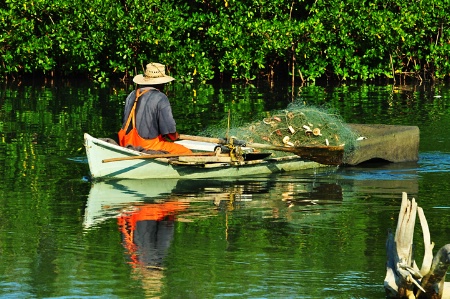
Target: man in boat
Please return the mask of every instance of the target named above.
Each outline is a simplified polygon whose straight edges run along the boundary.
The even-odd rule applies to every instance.
[[[191,153],[191,150],[182,145],[172,142],[178,139],[179,135],[176,129],[176,123],[173,117],[170,103],[167,96],[163,93],[163,89],[166,83],[173,81],[173,77],[166,75],[165,70],[165,65],[158,63],[149,63],[146,67],[145,73],[137,75],[133,78],[133,82],[137,84],[136,90],[130,93],[126,100],[124,112],[123,125],[119,133],[119,145],[126,146],[140,147],[145,150],[160,151],[175,154],[186,154]]]

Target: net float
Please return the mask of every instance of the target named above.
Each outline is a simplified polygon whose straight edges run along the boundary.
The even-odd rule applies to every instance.
[[[312,131],[314,136],[322,136],[321,132],[319,128],[316,128]]]

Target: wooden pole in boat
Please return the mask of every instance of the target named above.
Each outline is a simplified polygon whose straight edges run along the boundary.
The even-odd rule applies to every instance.
[[[130,160],[142,159],[146,159],[167,158],[179,157],[190,156],[214,156],[217,154],[214,152],[200,152],[202,153],[181,154],[158,154],[152,155],[148,154],[133,156],[124,157],[110,158],[102,160],[102,163]]]
[[[231,111],[229,108],[228,113],[227,127],[226,138],[227,142],[229,142],[230,138],[229,134],[230,128],[230,121],[231,115]]]
[[[341,165],[343,162],[344,150],[344,146],[278,146],[267,144],[253,143],[249,143],[241,142],[247,147],[269,150],[278,151],[289,152],[298,155],[303,158],[309,160],[314,161],[326,165]],[[184,140],[200,141],[225,145],[228,143],[226,139],[220,138],[214,138],[188,135],[180,134],[179,139]]]

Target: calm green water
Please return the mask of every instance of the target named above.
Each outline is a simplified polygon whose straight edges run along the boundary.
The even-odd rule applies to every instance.
[[[172,180],[124,181],[90,184],[81,134],[87,132],[100,137],[113,137],[119,128],[124,99],[131,87],[120,85],[100,87],[72,82],[58,85],[24,83],[3,85],[0,94],[0,286],[0,298],[362,298],[384,298],[383,280],[385,273],[385,242],[388,228],[395,229],[402,192],[406,192],[424,208],[436,250],[450,241],[450,202],[450,89],[447,85],[402,87],[363,85],[331,87],[312,86],[294,89],[295,97],[308,104],[335,109],[348,123],[374,123],[416,125],[421,129],[420,160],[416,163],[388,164],[326,169],[232,180]],[[264,86],[177,86],[169,91],[180,132],[195,134],[216,124],[231,110],[233,117],[245,120],[285,106],[290,102],[291,91],[281,86],[270,90]],[[418,228],[416,241],[418,261],[422,254],[422,240]]]

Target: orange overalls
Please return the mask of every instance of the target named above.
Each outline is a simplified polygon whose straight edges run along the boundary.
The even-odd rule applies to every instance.
[[[165,151],[174,154],[180,154],[180,155],[193,153],[192,151],[184,146],[176,143],[167,141],[161,134],[155,138],[151,139],[146,139],[141,137],[138,132],[136,128],[135,115],[136,105],[139,98],[150,89],[144,90],[142,93],[138,88],[136,91],[136,98],[128,118],[125,126],[121,128],[118,133],[119,141],[120,146],[126,146],[131,145],[135,147],[139,146],[147,150],[161,151]],[[173,134],[169,134],[171,139],[176,140],[179,134],[175,133]],[[130,121],[132,124],[132,128],[130,132],[126,133],[126,131],[130,124]]]

